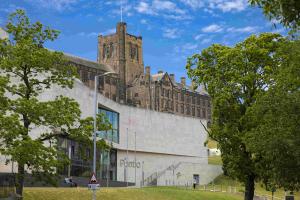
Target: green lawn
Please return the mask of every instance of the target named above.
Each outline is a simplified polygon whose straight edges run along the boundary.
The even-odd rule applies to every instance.
[[[215,179],[214,182],[215,185],[222,185],[223,187],[223,188],[227,186],[233,186],[237,187],[237,191],[244,191],[244,187],[241,183],[230,178],[226,176],[222,175],[221,175]],[[255,183],[255,190],[256,194],[261,195],[267,195],[271,196],[273,194],[269,191],[266,191],[264,187],[263,187],[261,183]],[[284,198],[285,194],[284,190],[282,189],[278,189],[274,194],[275,197]],[[297,192],[293,195],[295,195],[295,200],[300,200],[300,192]]]
[[[217,165],[222,165],[223,163],[222,164],[222,160],[221,156],[209,156],[208,159],[208,164]]]
[[[194,191],[190,189],[173,188],[169,187],[155,187],[150,188],[135,189],[131,188],[104,188],[97,192],[97,199],[102,200],[192,200],[190,199],[197,200],[241,200],[243,199],[241,195],[225,194],[227,193],[209,192],[200,191],[198,190]],[[25,200],[89,200],[92,196],[92,192],[85,188],[25,188],[24,192]]]

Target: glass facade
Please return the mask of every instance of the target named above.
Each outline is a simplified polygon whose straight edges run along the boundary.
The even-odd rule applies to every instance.
[[[98,113],[103,113],[104,115],[112,125],[112,130],[104,131],[102,131],[98,132],[98,137],[106,139],[109,141],[116,142],[114,143],[119,143],[119,113],[113,111],[107,110],[103,108],[99,108],[98,111]]]

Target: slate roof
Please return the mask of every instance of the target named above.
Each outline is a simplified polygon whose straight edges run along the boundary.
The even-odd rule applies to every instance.
[[[185,89],[187,91],[192,92],[196,92],[203,95],[208,95],[207,91],[205,91],[204,87],[202,85],[199,87],[194,91],[192,87],[193,86],[187,86],[189,85],[184,86],[180,83],[178,83],[175,81],[171,80],[174,86],[175,86],[181,89]],[[151,75],[152,81],[161,81],[165,74],[167,74],[165,71],[164,73],[160,73]]]
[[[65,58],[76,64],[82,65],[85,66],[96,69],[100,69],[104,71],[117,73],[112,69],[112,67],[111,66],[102,64],[89,60],[75,56],[70,54],[64,53]]]

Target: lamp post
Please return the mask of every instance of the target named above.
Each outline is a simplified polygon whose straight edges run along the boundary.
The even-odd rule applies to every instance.
[[[97,123],[97,118],[98,108],[97,97],[98,79],[99,77],[104,76],[111,74],[116,74],[113,72],[106,72],[100,75],[96,75],[95,78],[95,83],[94,94],[94,126],[93,143],[93,172],[95,175],[96,177],[96,141]],[[93,200],[97,199],[96,198],[96,192],[97,191],[93,190]]]

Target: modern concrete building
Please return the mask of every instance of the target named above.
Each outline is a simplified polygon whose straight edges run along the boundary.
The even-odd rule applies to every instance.
[[[145,75],[142,66],[141,38],[130,35],[123,36],[126,31],[126,23],[119,23],[115,35],[104,37],[100,36],[99,43],[100,47],[107,43],[102,41],[115,41],[117,46],[127,41],[132,41],[126,44],[137,47],[133,58],[140,58],[135,61],[125,62],[128,58],[115,60],[115,64],[102,60],[103,51],[111,52],[105,49],[99,51],[98,62],[91,61],[69,55],[65,55],[68,60],[77,67],[80,79],[76,80],[73,89],[65,89],[54,87],[40,95],[40,100],[50,100],[59,95],[67,96],[75,99],[80,105],[83,118],[93,116],[94,110],[94,76],[110,71],[117,73],[117,77],[106,77],[99,80],[98,97],[98,112],[104,113],[112,124],[113,129],[106,132],[99,132],[98,137],[106,139],[112,146],[112,150],[108,152],[97,152],[97,179],[134,183],[138,186],[157,185],[182,185],[191,184],[195,179],[201,184],[207,184],[223,171],[220,166],[208,165],[208,151],[204,145],[207,135],[202,124],[207,124],[209,117],[195,114],[198,108],[202,108],[200,102],[204,102],[203,107],[204,111],[210,110],[208,95],[187,88],[184,78],[181,84],[174,82],[174,76],[169,76],[166,72],[150,76],[150,68],[146,68]],[[92,160],[84,160],[79,152],[82,145],[66,138],[59,138],[59,147],[71,158],[71,164],[59,173],[66,176],[73,176],[86,177],[91,175],[92,167]],[[15,165],[5,165],[5,158],[1,156],[0,165],[0,172],[11,172],[17,170]],[[145,103],[139,104],[130,103],[129,99],[134,100],[130,97],[128,90],[137,93],[134,97],[145,97],[141,102],[150,102],[148,107]],[[119,51],[112,50],[111,54],[126,54],[126,48],[116,47],[111,47]],[[123,71],[131,68],[136,73],[133,77]],[[177,112],[176,104],[183,105],[183,113]],[[87,148],[83,151],[89,157],[92,153],[92,149]],[[193,107],[188,114],[184,114],[187,105]],[[169,107],[161,107],[161,102],[168,102]],[[129,80],[138,85],[127,85]],[[39,134],[39,130],[33,130],[32,134]],[[142,85],[141,80],[147,81]],[[168,108],[166,111],[161,108]],[[131,89],[136,86],[136,90]],[[140,93],[138,88],[142,88]],[[150,92],[146,89],[151,88]]]

